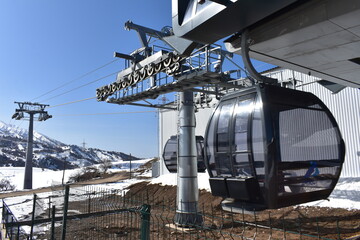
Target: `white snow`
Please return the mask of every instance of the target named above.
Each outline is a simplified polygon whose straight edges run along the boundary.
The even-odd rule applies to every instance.
[[[342,208],[350,210],[355,209],[360,209],[360,178],[343,178],[340,179],[328,200],[324,200],[316,201],[304,204],[301,205],[306,206],[314,206],[323,207],[338,208]]]
[[[113,169],[130,169],[130,164],[131,164],[131,168],[134,169],[138,168],[142,165],[152,159],[145,159],[143,160],[138,160],[132,161],[127,161],[119,160],[121,161],[112,162]]]
[[[326,207],[350,209],[360,209],[360,178],[345,178],[340,179],[334,190],[328,200],[324,200],[301,204],[304,206],[313,206]],[[61,171],[43,170],[39,168],[33,168],[33,188],[38,188],[57,185],[61,184],[62,180],[63,172]],[[24,171],[24,167],[0,167],[0,179],[4,178],[9,179],[11,183],[15,185],[17,190],[21,190],[23,185]],[[154,184],[168,185],[177,186],[177,174],[173,173],[165,174],[151,180],[149,183]],[[145,180],[137,180],[135,178],[123,181],[116,183],[97,185],[100,187],[116,189],[124,189],[130,185]],[[210,187],[208,179],[209,177],[207,173],[198,173],[198,188],[210,191]],[[113,163],[117,168],[109,169],[109,171],[114,172],[118,171],[129,170],[129,162],[120,161]],[[144,160],[136,161],[132,161],[132,168],[135,169],[150,160],[146,159]],[[66,170],[65,173],[64,181],[67,182],[70,176],[80,169],[74,170]],[[147,171],[143,176],[151,176],[151,171]]]
[[[63,171],[55,171],[46,169],[42,170],[41,168],[33,168],[33,188],[39,188],[49,186],[59,185],[62,181]],[[16,189],[19,190],[23,188],[24,174],[24,167],[0,167],[0,179],[6,178],[10,180],[11,184],[15,185]],[[68,181],[69,176],[74,173],[75,170],[66,170],[65,173],[65,179],[64,177],[65,182]]]
[[[14,125],[3,123],[5,122],[0,121],[0,135],[5,136],[9,136],[22,138],[26,139],[27,137],[28,132],[26,129],[20,128]],[[34,140],[35,141],[46,142],[50,144],[62,146],[60,145],[64,145],[61,142],[51,139],[50,138],[35,131],[33,132]]]
[[[177,174],[175,173],[168,173],[170,174],[165,174],[160,176],[157,178],[152,179],[150,183],[153,184],[169,185],[173,185],[173,186],[177,185]],[[210,192],[209,176],[206,172],[204,173],[198,173],[198,188],[206,190]]]
[[[302,204],[302,206],[311,206],[337,208],[342,208],[350,210],[360,209],[360,178],[344,178],[339,180],[338,184],[331,195],[328,200],[319,201]],[[95,185],[99,189],[108,189],[119,190],[124,194],[127,187],[131,185],[142,181],[146,181],[152,184],[170,185],[174,186],[177,185],[177,174],[172,173],[148,180],[140,180],[135,178],[129,179],[115,183]],[[25,196],[6,198],[5,201],[19,220],[24,220],[29,218],[32,210],[32,203],[33,195],[30,194]],[[37,188],[61,184],[63,171],[44,170],[37,168],[33,168],[33,188]],[[24,167],[0,167],[0,179],[6,178],[16,185],[16,189],[22,189],[24,173]],[[44,213],[49,203],[47,199],[51,196],[57,195],[62,196],[62,191],[55,192],[41,193],[37,194],[38,198],[43,200],[42,209],[37,209],[37,213]],[[199,189],[204,189],[210,192],[209,178],[208,173],[198,173],[198,185]],[[81,189],[71,188],[71,195],[72,199],[80,200],[86,197],[82,193]],[[129,166],[128,162],[119,161],[113,164],[120,167],[120,169],[110,169],[111,172],[127,170]],[[132,168],[140,166],[151,159],[146,159],[139,161],[132,161]],[[79,169],[75,170],[65,170],[65,183],[74,172],[79,171]],[[56,205],[61,205],[63,201],[62,197],[54,197],[50,200]],[[34,231],[43,231],[48,226],[44,225]],[[151,171],[147,171],[141,176],[151,176]],[[23,229],[27,231],[31,229]]]

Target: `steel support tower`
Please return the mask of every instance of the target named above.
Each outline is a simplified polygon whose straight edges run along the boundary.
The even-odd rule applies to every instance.
[[[197,174],[197,159],[195,129],[195,114],[194,93],[204,93],[197,101],[206,102],[206,96],[211,95],[216,99],[222,95],[217,89],[235,89],[244,87],[231,82],[235,79],[232,73],[238,73],[238,65],[235,72],[229,71],[225,72],[222,68],[225,59],[231,60],[232,54],[221,49],[221,46],[203,45],[174,36],[171,28],[166,28],[161,32],[138,25],[131,22],[125,22],[125,29],[137,31],[140,37],[142,47],[129,54],[115,53],[115,57],[119,57],[125,59],[125,68],[119,72],[115,81],[96,90],[97,100],[113,104],[138,106],[171,110],[179,110],[178,143],[178,170],[178,178],[175,224],[182,227],[192,227],[201,225],[203,221],[202,216],[198,208],[199,192]],[[179,92],[181,101],[169,103],[155,103],[158,97],[171,92]],[[164,43],[168,47],[150,46],[148,41],[152,38],[156,38]]]
[[[195,113],[193,97],[193,92],[188,91],[180,92],[179,130],[178,141],[178,171],[177,181],[178,185],[177,190],[177,201],[175,223],[180,226],[195,226],[202,223],[202,217],[198,210],[198,201],[199,195],[197,175],[197,158],[195,134]]]
[[[15,114],[11,117],[16,120],[20,120],[25,118],[24,115],[25,113],[29,115],[29,127],[27,145],[26,159],[25,166],[24,185],[24,189],[32,189],[32,171],[33,149],[33,127],[34,115],[38,114],[37,121],[44,121],[53,117],[44,109],[50,105],[36,103],[26,102],[15,102],[20,107],[15,110]]]

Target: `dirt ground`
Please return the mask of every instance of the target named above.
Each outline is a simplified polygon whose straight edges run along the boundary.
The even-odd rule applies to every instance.
[[[205,190],[200,190],[199,207],[204,220],[203,228],[197,229],[176,228],[173,224],[176,206],[176,186],[162,186],[158,184],[149,184],[145,182],[140,182],[129,187],[125,197],[128,202],[124,205],[131,206],[138,206],[142,204],[151,204],[150,231],[150,239],[214,239],[271,240],[286,239],[290,240],[331,239],[360,239],[360,210],[350,211],[338,208],[337,209],[314,207],[302,207],[298,206],[252,213],[231,213],[223,211],[220,206],[222,198],[213,196]],[[140,214],[125,212],[102,216],[96,216],[85,219],[69,221],[67,239],[140,239],[141,218]],[[123,207],[123,198],[113,195],[103,195],[102,197],[92,199],[93,206],[91,207],[94,213],[104,209],[104,203],[119,204],[119,208]],[[71,202],[68,208],[73,210],[86,209],[87,201]],[[61,234],[61,228],[56,228],[57,235]],[[37,239],[49,239],[44,236]]]
[[[359,236],[353,239],[360,239],[360,210],[355,210],[349,211],[345,209],[337,208],[304,207],[300,206],[290,207],[274,210],[268,210],[254,213],[246,214],[231,213],[222,211],[220,205],[222,198],[213,196],[205,190],[201,190],[199,196],[199,206],[200,210],[205,216],[205,224],[209,224],[218,229],[222,227],[224,232],[229,231],[233,233],[244,234],[248,238],[264,239],[269,239],[270,234],[275,239],[317,239],[321,238],[330,239],[347,239],[352,237]],[[140,195],[146,193],[152,205],[169,205],[175,209],[176,193],[176,186],[162,186],[158,184],[149,184],[142,182],[129,187],[129,191],[126,195]],[[244,228],[242,221],[252,223]],[[151,214],[157,214],[155,209]],[[292,234],[289,232],[295,232],[299,234]],[[211,216],[218,216],[216,219]],[[284,234],[284,228],[287,233]],[[270,225],[272,229],[269,229]],[[306,236],[310,235],[314,237]]]
[[[292,240],[303,239],[360,239],[360,210],[349,211],[344,209],[336,208],[304,207],[297,206],[251,213],[231,213],[222,211],[221,205],[222,198],[213,196],[205,190],[201,190],[199,196],[199,210],[203,215],[204,229],[193,230],[192,234],[185,234],[186,230],[175,228],[172,224],[176,206],[176,186],[162,186],[158,184],[150,184],[146,181],[132,185],[128,189],[125,198],[135,200],[140,205],[145,203],[151,205],[151,239],[243,239],[263,240],[278,239],[288,239]],[[141,219],[139,214],[129,214],[117,213],[109,215],[69,221],[67,239],[138,239]],[[91,207],[93,211],[107,210],[109,203],[116,207],[121,208],[123,200],[113,194],[109,194],[91,200],[92,205],[97,201],[99,209]],[[112,175],[108,178],[89,181],[72,185],[72,186],[87,185],[118,181],[128,178],[128,173],[124,172]],[[68,209],[75,210],[87,209],[87,201],[71,202]],[[21,191],[8,194],[0,194],[0,198],[30,193],[29,191]],[[54,188],[45,188],[31,191],[31,193],[52,191]],[[57,236],[62,232],[58,224],[55,231]],[[48,239],[48,234],[38,237],[38,239]],[[120,206],[115,206],[118,202]]]

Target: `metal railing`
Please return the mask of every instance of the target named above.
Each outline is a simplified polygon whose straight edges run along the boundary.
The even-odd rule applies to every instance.
[[[162,63],[162,70],[156,71],[151,76],[147,75],[144,79],[136,81],[136,83],[120,89],[112,91],[114,93],[108,95],[109,99],[113,99],[109,102],[111,102],[117,99],[121,99],[126,98],[140,94],[149,90],[149,89],[173,84],[177,82],[179,77],[192,73],[202,71],[209,72],[224,73],[229,79],[232,77],[238,78],[246,75],[241,67],[237,65],[232,61],[228,61],[225,67],[225,61],[230,60],[232,54],[221,49],[221,46],[215,45],[206,45],[196,50],[191,56],[184,58],[174,54],[170,55],[174,57],[164,59]],[[171,52],[168,49],[157,46],[153,50],[154,53],[161,51]],[[175,60],[167,66],[166,61],[176,58],[179,60]],[[224,72],[224,67],[233,69]],[[129,67],[128,63],[125,67]],[[103,92],[107,90],[99,90]],[[150,67],[153,64],[149,64]],[[146,69],[147,66],[143,68]]]
[[[9,207],[5,202],[3,199],[2,216],[2,226],[4,230],[5,228],[5,237],[9,239],[10,240],[17,240],[30,239],[29,235],[25,233],[25,232],[20,225],[17,225],[18,221],[14,214],[12,212]]]

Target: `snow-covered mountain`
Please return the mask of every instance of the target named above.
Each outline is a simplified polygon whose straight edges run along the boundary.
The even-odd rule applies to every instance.
[[[35,131],[34,130],[33,159],[33,163],[35,167],[38,167],[52,169],[63,169],[65,163],[67,168],[74,168],[92,165],[105,161],[118,162],[122,160],[126,161],[131,159],[134,160],[138,158],[122,153],[123,152],[108,151],[92,148],[84,148],[74,145],[67,145],[59,141],[50,138]],[[25,166],[28,131],[24,129],[0,121],[0,166]]]

